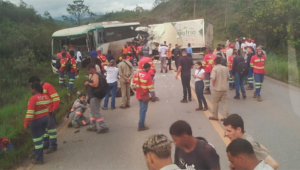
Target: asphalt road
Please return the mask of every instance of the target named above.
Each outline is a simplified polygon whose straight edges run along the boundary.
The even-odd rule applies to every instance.
[[[220,157],[221,169],[228,169],[229,163],[225,152],[228,139],[224,137],[223,124],[209,121],[207,117],[211,114],[211,105],[209,111],[205,112],[195,112],[197,105],[195,98],[187,104],[179,103],[183,96],[182,88],[180,80],[175,80],[175,75],[173,72],[163,73],[158,72],[155,81],[155,87],[156,93],[160,100],[160,102],[150,103],[146,119],[146,123],[150,130],[141,132],[137,132],[137,125],[139,117],[139,109],[138,102],[135,97],[131,97],[131,108],[124,110],[119,109],[103,111],[101,110],[110,129],[109,133],[99,135],[95,133],[86,132],[86,127],[80,128],[80,133],[73,133],[76,129],[63,127],[58,136],[58,151],[49,155],[45,155],[45,164],[34,166],[30,165],[25,169],[40,170],[70,169],[77,170],[90,170],[94,169],[107,170],[147,170],[142,151],[142,144],[151,134],[165,134],[170,137],[169,132],[169,128],[172,123],[178,120],[185,120],[191,124],[194,136],[200,136],[205,137],[208,141],[214,145]],[[300,141],[300,90],[276,81],[266,78],[262,91],[262,102],[257,102],[252,96],[254,91],[247,91],[247,100],[234,100],[234,91],[228,91],[228,101],[230,113],[239,113],[244,119],[246,132],[253,136],[257,141],[269,149],[271,156],[280,163],[280,169],[287,170],[295,170],[300,169],[300,147],[298,142]],[[120,105],[120,98],[116,98],[116,106]],[[211,104],[212,96],[205,96]],[[223,109],[220,102],[220,114],[223,115]],[[159,71],[159,64],[156,65]]]

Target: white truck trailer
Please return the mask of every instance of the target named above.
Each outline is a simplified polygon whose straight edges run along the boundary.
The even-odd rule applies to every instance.
[[[149,35],[148,40],[148,44],[151,48],[150,54],[157,54],[158,45],[165,41],[169,44],[171,43],[174,48],[174,44],[178,44],[182,50],[183,49],[187,48],[190,42],[194,54],[200,54],[208,47],[213,48],[213,25],[204,19],[198,19],[194,20],[191,20],[174,22],[150,25],[149,24],[148,29],[142,28],[136,30],[140,31],[147,31]]]

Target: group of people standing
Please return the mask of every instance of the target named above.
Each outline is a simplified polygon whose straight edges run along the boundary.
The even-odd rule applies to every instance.
[[[212,144],[207,141],[204,137],[194,137],[191,126],[186,121],[180,120],[173,123],[170,127],[169,132],[173,141],[171,142],[165,134],[156,134],[149,137],[145,142],[142,147],[146,162],[149,170],[178,170],[182,169],[193,170],[208,169],[219,170],[221,169],[220,162],[220,157]],[[226,151],[228,160],[230,161],[230,170],[250,169],[253,170],[278,170],[279,164],[269,155],[269,151],[264,146],[253,139],[254,138],[245,132],[243,119],[237,114],[231,114],[224,122],[225,130],[225,136],[229,138],[231,143],[227,147]],[[173,142],[176,147],[173,162],[171,156],[172,144]]]

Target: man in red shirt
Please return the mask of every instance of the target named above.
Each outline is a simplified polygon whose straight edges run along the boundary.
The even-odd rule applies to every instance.
[[[31,84],[36,83],[40,83],[43,89],[43,93],[48,95],[50,98],[51,102],[49,105],[49,115],[48,124],[45,135],[44,136],[44,149],[48,149],[46,153],[51,153],[57,150],[57,136],[56,123],[55,116],[58,111],[59,106],[60,102],[60,99],[56,90],[53,85],[49,84],[51,83],[43,82],[39,78],[35,76],[31,76],[33,77],[30,77],[28,82]]]
[[[150,129],[144,125],[146,114],[148,107],[148,101],[143,100],[142,95],[144,96],[149,95],[149,92],[152,93],[154,92],[154,87],[151,75],[147,72],[150,70],[151,66],[149,63],[145,63],[142,71],[140,71],[134,75],[133,84],[133,86],[135,86],[136,93],[136,97],[139,101],[140,105],[140,119],[138,125],[138,131],[142,131]],[[150,101],[150,96],[149,99]]]
[[[213,69],[215,57],[211,52],[211,50],[212,49],[208,48],[206,50],[206,55],[204,57],[203,65],[205,72],[205,81],[204,79],[205,85],[205,90],[204,94],[211,94],[210,87],[210,77],[212,69]]]
[[[251,58],[250,65],[253,69],[254,74],[255,84],[256,91],[254,93],[254,98],[258,98],[257,99],[260,103],[262,100],[260,92],[261,90],[262,84],[264,79],[265,71],[265,67],[266,58],[263,54],[262,49],[263,48],[259,47],[257,49],[257,55],[255,55]]]
[[[31,92],[33,95],[28,102],[26,115],[23,126],[25,131],[27,131],[27,128],[30,123],[30,129],[34,144],[34,154],[35,158],[32,161],[33,164],[43,164],[43,140],[45,132],[46,127],[47,129],[48,120],[49,108],[49,104],[52,102],[47,94],[43,94],[43,89],[40,83],[36,82],[31,84]]]

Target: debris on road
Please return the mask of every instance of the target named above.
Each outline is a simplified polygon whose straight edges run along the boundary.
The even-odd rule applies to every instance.
[[[84,140],[82,139],[78,140],[73,140],[73,142],[79,142]]]
[[[79,133],[80,131],[80,129],[78,129],[73,132],[75,133]]]

